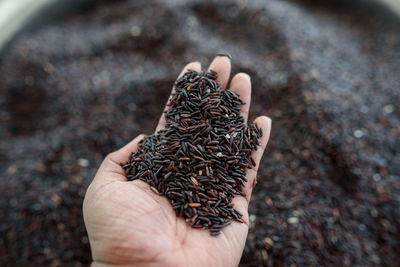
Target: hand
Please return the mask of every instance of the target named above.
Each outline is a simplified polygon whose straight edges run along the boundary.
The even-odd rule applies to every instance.
[[[264,116],[254,120],[258,127],[263,129],[264,134],[260,141],[260,147],[252,156],[257,164],[255,168],[247,171],[248,182],[244,190],[246,197],[237,196],[233,199],[234,207],[243,214],[244,223],[234,222],[222,230],[221,235],[215,237],[210,235],[208,231],[191,228],[183,219],[177,217],[166,197],[156,195],[145,182],[139,180],[127,181],[125,174],[119,163],[127,161],[130,153],[137,150],[138,144],[143,135],[137,137],[123,148],[108,155],[101,165],[93,181],[87,190],[83,205],[84,218],[91,246],[94,266],[203,266],[238,266],[242,254],[248,231],[248,206],[255,181],[260,160],[268,141],[271,127],[271,120]],[[248,74],[240,73],[233,77],[230,90],[235,91],[247,103],[241,107],[241,112],[247,123],[251,93],[251,83]],[[231,68],[230,58],[223,56],[216,56],[209,68],[218,72],[218,83],[225,89],[229,79]],[[201,71],[201,65],[196,61],[185,66],[180,75],[184,74],[189,69]],[[165,128],[166,122],[163,114],[155,131]]]

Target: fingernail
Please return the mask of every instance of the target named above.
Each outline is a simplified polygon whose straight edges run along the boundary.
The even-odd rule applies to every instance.
[[[231,55],[228,53],[217,53],[216,56],[224,56],[230,58],[228,59],[232,59]]]

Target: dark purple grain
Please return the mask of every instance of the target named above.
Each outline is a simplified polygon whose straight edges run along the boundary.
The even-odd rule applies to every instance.
[[[234,209],[231,201],[235,195],[245,196],[243,189],[247,181],[245,170],[257,165],[251,155],[259,144],[259,139],[262,135],[262,130],[253,125],[248,126],[244,123],[244,119],[240,114],[240,105],[244,104],[237,94],[229,90],[222,90],[216,81],[218,74],[212,70],[208,73],[189,71],[175,82],[175,90],[168,104],[169,110],[165,112],[166,127],[155,134],[145,137],[139,144],[137,152],[131,154],[128,161],[120,166],[125,170],[128,180],[134,180],[139,179],[150,184],[150,189],[157,194],[167,197],[177,215],[182,217],[194,228],[210,229],[211,235],[220,235],[220,229],[230,224],[232,220],[243,222],[241,213]]]

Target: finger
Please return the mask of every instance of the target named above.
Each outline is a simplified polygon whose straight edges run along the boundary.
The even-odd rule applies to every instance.
[[[230,90],[238,94],[239,96],[245,103],[244,105],[241,105],[240,110],[241,114],[244,118],[247,124],[248,115],[251,99],[251,80],[249,75],[245,73],[237,73],[232,79],[230,87]]]
[[[246,197],[236,197],[231,201],[234,205],[235,209],[236,209],[243,215],[242,218],[245,224],[249,224],[248,206],[250,201],[252,190],[254,186],[256,181],[256,177],[259,165],[263,154],[268,142],[270,136],[271,126],[271,119],[265,116],[262,116],[257,118],[254,122],[257,126],[263,130],[263,135],[260,139],[260,144],[257,150],[253,152],[252,156],[256,163],[256,167],[251,169],[247,170],[246,177],[248,181],[242,191],[246,194]]]
[[[192,62],[187,64],[182,70],[177,79],[181,78],[184,74],[190,70],[194,70],[198,72],[201,72],[201,63],[197,61],[196,62]]]
[[[179,75],[177,79],[178,79],[184,75],[187,71],[192,70],[199,72],[201,71],[201,66],[200,62],[191,62],[185,66]],[[164,112],[168,109],[168,106],[166,105],[160,119],[156,128],[155,132],[157,132],[162,129],[164,129],[166,125],[165,114]],[[175,90],[173,85],[173,87],[171,93],[168,99],[167,104],[168,104],[172,96],[172,94]]]
[[[254,151],[251,156],[256,164],[256,166],[251,168],[246,171],[246,177],[248,181],[245,186],[244,191],[246,197],[247,203],[249,203],[253,187],[255,186],[257,173],[260,163],[263,154],[268,142],[270,136],[271,126],[271,119],[265,116],[262,116],[257,118],[254,122],[259,129],[261,128],[263,132],[263,136],[259,139],[260,144],[257,150]]]
[[[120,149],[107,155],[100,167],[93,181],[110,180],[115,180],[126,181],[125,172],[121,166],[120,163],[124,164],[128,161],[130,154],[136,152],[138,148],[139,142],[143,139],[145,135],[141,134],[134,139],[126,145]]]
[[[231,61],[229,57],[225,55],[217,55],[209,66],[208,71],[213,70],[217,72],[217,77],[218,75],[217,81],[220,85],[222,89],[225,89],[227,84],[229,80],[231,69]]]

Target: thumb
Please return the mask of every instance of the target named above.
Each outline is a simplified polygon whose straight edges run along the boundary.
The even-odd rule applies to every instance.
[[[130,154],[137,151],[139,143],[145,136],[143,133],[135,138],[130,142],[126,145],[120,149],[109,154],[106,157],[102,163],[93,181],[94,182],[101,182],[113,180],[126,181],[125,173],[120,164],[121,163],[123,164],[128,161]]]

